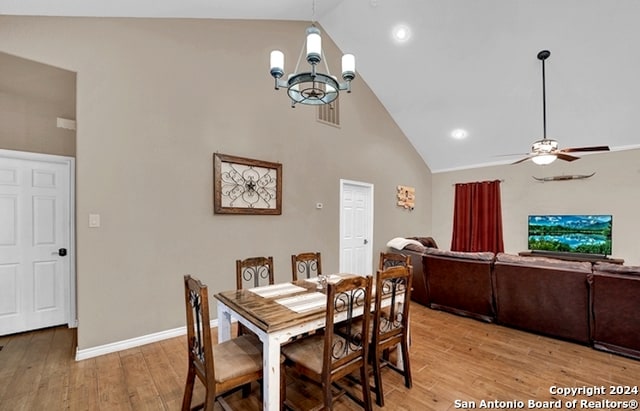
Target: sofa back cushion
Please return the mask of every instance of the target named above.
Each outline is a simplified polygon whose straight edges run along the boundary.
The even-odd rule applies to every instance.
[[[497,321],[502,324],[555,337],[567,339],[585,344],[589,342],[588,289],[588,277],[592,275],[589,267],[581,266],[577,269],[568,269],[565,264],[556,264],[546,261],[527,262],[502,256],[494,263],[494,287],[497,310]]]
[[[470,252],[448,251],[439,249],[431,248],[426,248],[423,254],[428,255],[446,257],[452,258],[473,260],[486,261],[493,261],[496,255],[492,252]]]
[[[635,275],[640,276],[640,266],[626,266],[619,264],[615,264],[603,262],[598,262],[594,264],[593,269],[594,272],[605,272],[609,273],[622,274]]]
[[[408,237],[421,243],[423,246],[431,248],[438,248],[438,246],[434,239],[431,237]]]
[[[496,263],[500,263],[517,265],[532,266],[547,268],[552,268],[560,270],[567,270],[584,272],[589,273],[592,271],[592,264],[588,262],[569,261],[556,259],[547,257],[541,257],[521,256],[502,253],[498,253],[496,256]]]

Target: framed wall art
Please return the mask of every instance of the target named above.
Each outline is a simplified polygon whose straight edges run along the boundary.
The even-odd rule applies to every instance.
[[[255,214],[278,215],[282,214],[282,164],[222,154],[214,152],[214,214]]]

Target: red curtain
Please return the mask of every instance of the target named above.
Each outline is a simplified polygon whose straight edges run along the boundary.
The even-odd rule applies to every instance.
[[[496,253],[504,251],[502,230],[500,180],[455,184],[454,218],[451,251],[481,252],[490,251]]]

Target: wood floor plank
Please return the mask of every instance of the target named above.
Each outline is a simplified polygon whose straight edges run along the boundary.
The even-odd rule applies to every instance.
[[[161,397],[141,350],[136,350],[130,355],[121,355],[121,362],[129,399],[132,409],[137,410],[147,410],[152,411],[165,409]]]
[[[129,411],[133,409],[129,400],[129,387],[126,386],[126,381],[125,374],[120,359],[120,355],[116,353],[96,357],[96,368],[98,395],[98,406],[100,410]]]
[[[28,351],[24,353],[17,370],[14,374],[12,378],[7,381],[7,386],[5,394],[13,404],[14,410],[27,410],[37,408],[36,406],[32,405],[41,379],[44,366],[54,334],[52,330],[38,330],[33,332],[28,344]]]
[[[182,401],[184,380],[175,372],[162,345],[158,344],[149,344],[141,347],[141,352],[154,383],[157,387],[164,407],[169,410],[179,409]]]
[[[93,358],[71,363],[69,367],[69,384],[67,392],[63,402],[63,409],[78,411],[99,410],[97,367],[96,359]]]
[[[483,400],[523,400],[550,401],[567,398],[550,393],[550,386],[575,387],[609,385],[640,385],[640,361],[596,350],[586,346],[470,319],[412,304],[412,322],[410,355],[413,374],[413,389],[406,388],[401,377],[388,368],[383,369],[386,410],[397,411],[412,410],[441,411],[467,408],[460,401],[479,404]],[[62,327],[53,329],[0,337],[0,411],[31,410],[115,411],[124,410],[180,410],[187,367],[186,337],[177,337],[140,347],[81,361],[74,361],[75,331]],[[287,397],[307,405],[320,395],[317,388],[288,377]],[[254,384],[251,396],[243,399],[239,391],[229,396],[228,401],[233,408],[251,411],[261,409],[259,384]],[[345,411],[360,409],[349,398],[338,399],[335,410]],[[197,382],[193,402],[203,401],[205,389]],[[621,398],[609,395],[576,396],[575,398],[616,400]]]

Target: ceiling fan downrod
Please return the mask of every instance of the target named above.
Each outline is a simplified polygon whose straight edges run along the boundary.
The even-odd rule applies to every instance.
[[[543,140],[547,140],[546,129],[546,98],[545,65],[545,61],[550,55],[550,51],[546,50],[542,50],[537,54],[537,58],[542,61],[542,72],[543,94]]]

